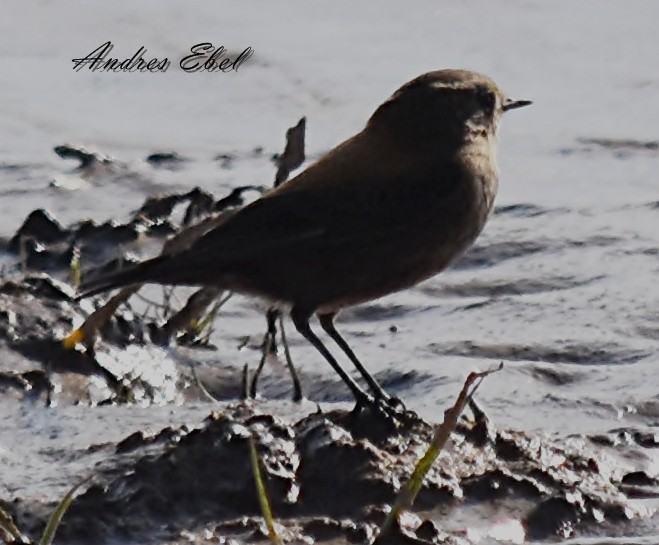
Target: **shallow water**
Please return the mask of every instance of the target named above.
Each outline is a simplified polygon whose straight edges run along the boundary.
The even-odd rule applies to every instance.
[[[342,313],[339,327],[377,378],[421,416],[437,421],[469,372],[505,362],[505,370],[488,378],[477,397],[494,422],[503,426],[563,435],[601,433],[617,428],[654,431],[659,421],[656,372],[659,331],[659,200],[657,131],[659,76],[655,68],[657,3],[641,2],[623,8],[618,2],[515,2],[425,5],[412,11],[396,3],[364,5],[360,14],[347,2],[333,2],[320,19],[310,8],[289,2],[253,11],[237,5],[181,11],[173,1],[89,7],[81,2],[15,4],[3,10],[0,32],[7,37],[0,46],[0,235],[10,237],[33,208],[46,208],[64,225],[84,219],[125,219],[147,195],[201,186],[219,195],[240,184],[270,185],[275,173],[269,157],[283,148],[285,129],[307,116],[307,156],[316,157],[363,126],[373,109],[404,81],[422,72],[443,67],[463,67],[489,73],[511,96],[533,99],[535,106],[508,114],[501,125],[499,157],[501,181],[496,213],[473,249],[449,271],[412,289]],[[89,409],[74,407],[51,409],[3,399],[0,421],[1,458],[14,477],[3,481],[4,496],[35,487],[46,496],[58,495],[80,469],[72,456],[55,479],[52,467],[60,462],[58,441],[73,447],[121,438],[148,419],[154,426],[204,418],[207,406]],[[116,74],[73,72],[70,61],[100,45],[100,36],[116,43],[114,53],[124,59],[143,44],[154,56],[180,58],[191,45],[207,39],[235,51],[251,45],[256,54],[236,74],[185,74],[174,65],[164,74]],[[261,304],[235,296],[220,314],[212,340],[218,350],[200,355],[205,375],[212,375],[213,365],[234,368],[236,382],[243,364],[256,365],[265,324]],[[319,401],[347,401],[349,396],[329,369],[288,323],[288,335],[307,397]],[[77,141],[115,157],[122,166],[81,180],[73,163],[57,158],[53,146]],[[288,380],[284,366],[267,367],[260,391],[264,398],[287,398]],[[187,159],[177,170],[156,169],[143,161],[150,152],[175,151]],[[648,455],[640,464],[653,476],[658,471],[657,460]],[[17,258],[0,254],[0,264],[9,275]],[[617,540],[597,538],[573,543],[613,543]],[[227,152],[234,157],[229,165],[214,158]],[[634,543],[654,542],[651,535]],[[37,24],[39,34],[25,32]]]

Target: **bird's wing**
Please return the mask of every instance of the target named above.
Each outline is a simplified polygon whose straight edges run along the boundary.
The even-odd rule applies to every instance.
[[[342,226],[335,220],[334,213],[338,212],[337,207],[329,205],[320,211],[317,203],[303,192],[293,192],[274,195],[262,198],[239,211],[224,224],[210,231],[194,243],[186,253],[189,257],[198,256],[201,262],[210,254],[214,254],[221,261],[234,261],[253,256],[266,255],[288,246],[307,240],[320,240],[331,233],[339,234]]]
[[[338,244],[367,243],[370,238],[392,234],[398,230],[406,229],[428,217],[451,207],[452,197],[459,182],[459,176],[449,168],[439,179],[435,177],[409,183],[405,180],[388,180],[386,184],[355,181],[355,186],[343,183],[338,187],[299,189],[274,193],[258,200],[241,210],[223,224],[205,234],[186,253],[186,258],[203,263],[211,253],[220,262],[233,262],[256,256],[263,257],[312,243],[321,249],[324,244]],[[373,187],[371,191],[362,193],[363,186]]]

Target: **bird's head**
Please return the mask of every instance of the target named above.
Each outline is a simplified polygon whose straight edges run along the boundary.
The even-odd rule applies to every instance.
[[[403,144],[415,147],[422,146],[443,146],[449,148],[462,145],[466,141],[495,135],[500,116],[506,111],[532,104],[526,100],[512,100],[506,97],[496,84],[487,76],[474,72],[462,70],[441,70],[424,74],[405,84],[377,109],[369,121],[368,126],[386,131]]]

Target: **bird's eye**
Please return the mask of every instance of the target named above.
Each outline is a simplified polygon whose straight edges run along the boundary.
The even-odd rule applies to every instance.
[[[496,102],[496,98],[493,92],[483,88],[477,89],[477,98],[484,110],[489,111],[493,110]]]

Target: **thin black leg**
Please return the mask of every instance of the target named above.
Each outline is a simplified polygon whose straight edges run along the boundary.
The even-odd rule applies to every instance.
[[[267,328],[262,345],[262,356],[258,366],[252,378],[250,385],[250,397],[255,399],[256,395],[258,379],[263,368],[268,355],[276,352],[275,340],[276,330],[276,322],[278,311],[276,308],[270,308],[266,314]]]
[[[277,350],[276,346],[277,320],[279,321],[279,328],[286,362],[293,384],[293,400],[297,402],[303,399],[301,384],[292,360],[285,333],[284,328],[282,315],[278,308],[272,306],[267,312],[266,316],[267,324],[267,330],[262,343],[262,356],[257,369],[250,383],[250,397],[254,398],[256,395],[258,381],[268,355],[275,354]]]
[[[329,351],[311,329],[309,323],[312,313],[297,307],[293,307],[291,314],[292,320],[298,332],[315,347],[338,374],[354,395],[358,405],[363,406],[374,406],[375,400],[358,385],[341,367]]]
[[[319,315],[319,320],[322,327],[348,357],[358,370],[364,379],[368,384],[371,391],[377,399],[389,401],[390,397],[370,374],[356,356],[348,344],[339,333],[334,326],[334,320],[336,313]]]
[[[284,349],[285,360],[293,382],[294,393],[293,400],[297,402],[303,400],[302,388],[295,368],[291,356],[284,328],[282,313],[277,309],[277,314],[279,321],[279,328],[282,342]]]

